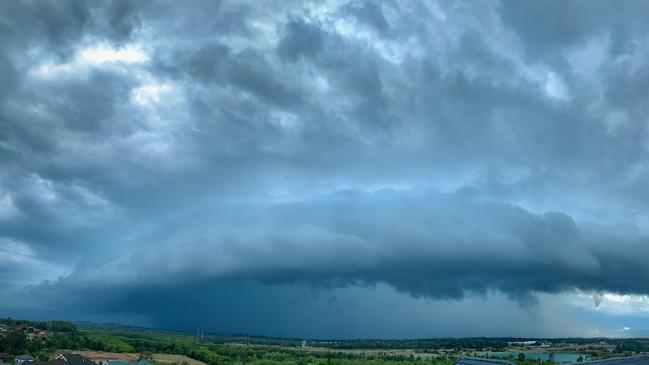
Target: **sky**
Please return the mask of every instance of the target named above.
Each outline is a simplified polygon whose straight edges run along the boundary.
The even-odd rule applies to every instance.
[[[0,1],[0,317],[111,322],[159,328],[306,338],[403,338],[481,336],[633,336],[649,334],[649,31],[647,1],[395,1],[105,1]]]

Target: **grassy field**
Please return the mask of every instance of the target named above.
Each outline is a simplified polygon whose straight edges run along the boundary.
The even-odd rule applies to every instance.
[[[193,359],[183,355],[167,354],[153,354],[153,361],[157,363],[168,364],[181,364],[186,363],[190,365],[206,365],[204,362]]]

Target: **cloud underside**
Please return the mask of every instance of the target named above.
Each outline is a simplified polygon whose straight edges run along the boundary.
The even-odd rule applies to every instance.
[[[514,303],[525,313],[548,294],[585,293],[649,294],[647,182],[649,175],[646,111],[649,42],[643,2],[485,2],[478,4],[419,2],[209,2],[192,3],[111,1],[103,3],[45,1],[3,3],[0,15],[0,289],[13,299],[0,306],[11,312],[70,316],[81,311],[97,318],[132,318],[156,325],[183,326],[171,316],[189,301],[205,300],[181,320],[193,323],[216,307],[229,314],[231,331],[258,307],[244,307],[246,301],[279,303],[284,292],[294,309],[307,304],[333,317],[336,302],[361,305],[362,292],[379,301],[453,301],[460,303],[485,298]],[[325,318],[313,335],[335,335],[340,328],[327,326]],[[278,324],[261,330],[297,334]],[[291,311],[278,311],[278,318],[290,318]],[[377,317],[391,307],[374,307]]]

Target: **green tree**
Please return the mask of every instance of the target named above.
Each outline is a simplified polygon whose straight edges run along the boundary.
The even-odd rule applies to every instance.
[[[583,362],[584,359],[583,356],[580,355],[577,359],[577,362]]]
[[[518,360],[521,361],[525,361],[525,354],[523,353],[519,353],[518,356]]]
[[[23,332],[14,330],[8,333],[4,340],[6,351],[12,354],[17,355],[26,352],[26,344],[27,342],[25,334]]]

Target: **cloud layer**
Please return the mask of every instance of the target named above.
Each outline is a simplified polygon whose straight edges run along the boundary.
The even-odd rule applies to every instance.
[[[642,2],[487,2],[477,3],[395,2],[196,2],[190,5],[171,2],[23,2],[0,4],[0,288],[10,299],[0,309],[17,315],[70,317],[82,307],[86,317],[182,328],[208,320],[215,330],[253,329],[268,334],[323,336],[409,336],[405,325],[365,326],[357,322],[355,332],[332,324],[368,305],[376,320],[391,307],[370,305],[369,300],[401,301],[404,315],[444,309],[448,300],[464,303],[481,302],[494,317],[500,305],[519,309],[521,321],[543,321],[539,314],[559,307],[582,332],[567,329],[554,335],[587,333],[593,327],[562,298],[576,293],[649,295],[647,180],[649,174],[646,111],[649,42]],[[263,310],[262,301],[318,312],[324,320],[309,330],[291,317],[295,310]],[[504,334],[508,328],[468,323],[455,335]],[[437,330],[413,329],[412,336],[442,336],[454,326],[448,322]],[[203,300],[192,316],[176,316],[189,297]],[[261,312],[279,319],[275,324],[257,328],[245,318],[256,318]],[[430,326],[443,322],[440,316],[411,315]],[[336,301],[347,305],[343,312],[333,310]],[[57,303],[55,312],[39,303]],[[219,307],[228,316],[212,314]]]

